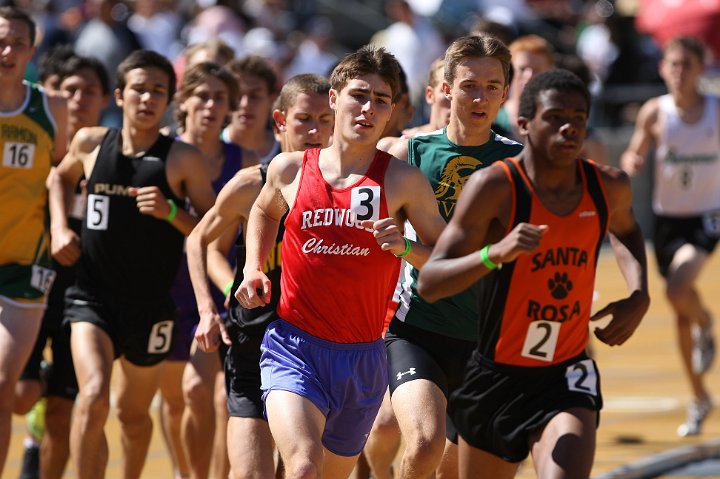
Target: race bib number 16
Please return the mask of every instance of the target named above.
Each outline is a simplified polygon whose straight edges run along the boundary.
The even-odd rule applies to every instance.
[[[35,151],[35,144],[23,143],[6,142],[4,145],[3,156],[3,166],[12,168],[27,169],[33,169]]]

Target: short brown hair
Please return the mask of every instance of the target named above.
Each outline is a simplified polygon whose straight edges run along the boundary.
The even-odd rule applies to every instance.
[[[294,104],[298,96],[303,93],[308,94],[328,94],[330,87],[329,81],[324,77],[320,75],[307,73],[308,74],[300,74],[292,77],[284,84],[274,105],[274,109],[281,110],[284,114]]]
[[[696,38],[687,36],[678,36],[669,40],[663,50],[663,57],[670,49],[682,48],[698,58],[699,62],[704,65],[707,51],[706,45]]]
[[[505,85],[509,80],[509,76],[511,56],[510,52],[505,44],[496,37],[488,34],[480,33],[482,34],[464,36],[454,41],[448,48],[445,54],[444,73],[444,77],[446,82],[451,85],[455,79],[456,69],[459,63],[468,58],[482,58],[487,57],[497,59],[501,63],[504,73]]]
[[[218,64],[211,62],[201,62],[190,66],[185,72],[175,98],[178,105],[184,102],[191,96],[193,91],[209,77],[214,77],[224,83],[228,90],[228,99],[231,112],[238,108],[239,97],[239,88],[236,80],[230,71]],[[188,114],[180,108],[176,108],[175,115],[179,127],[183,129]]]
[[[3,18],[9,21],[12,20],[17,20],[23,22],[28,26],[30,37],[30,46],[34,46],[36,39],[36,24],[32,17],[25,11],[14,6],[4,6],[0,8],[0,18]]]
[[[268,93],[275,93],[277,90],[277,76],[271,65],[262,57],[254,55],[250,55],[245,57],[233,60],[226,65],[233,75],[240,77],[247,75],[251,75],[260,78],[267,86]]]
[[[342,90],[350,80],[369,74],[377,74],[390,86],[394,103],[400,93],[400,86],[399,73],[400,67],[395,57],[382,47],[376,47],[365,45],[355,52],[350,54],[343,58],[333,70],[330,77],[330,83],[333,89],[338,92]]]
[[[540,56],[544,56],[548,63],[549,67],[555,67],[555,56],[553,47],[546,39],[534,34],[522,36],[512,42],[509,46],[510,53],[514,55],[520,52],[525,52]]]
[[[444,66],[444,57],[438,57],[430,66],[428,76],[428,80],[427,85],[434,88],[443,81],[443,74],[442,74]]]
[[[217,63],[224,65],[226,64],[235,58],[235,53],[234,49],[222,40],[218,38],[212,38],[206,41],[192,44],[188,46],[184,52],[184,57],[186,61],[190,61],[191,57],[200,51],[206,50],[212,53],[217,59]]]
[[[164,72],[168,77],[169,82],[168,87],[168,104],[173,100],[176,89],[176,75],[173,66],[165,56],[150,50],[135,50],[124,59],[117,68],[116,76],[117,84],[116,88],[123,92],[127,82],[127,75],[131,70],[138,69],[143,69],[156,68]]]

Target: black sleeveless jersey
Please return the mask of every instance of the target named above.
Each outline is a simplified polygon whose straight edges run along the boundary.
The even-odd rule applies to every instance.
[[[129,187],[158,186],[167,199],[173,199],[177,205],[182,205],[182,200],[174,195],[167,181],[166,170],[167,157],[174,140],[161,134],[155,143],[142,157],[133,158],[122,155],[120,130],[111,127],[103,138],[93,170],[87,183],[87,200],[85,220],[82,226],[81,241],[82,255],[78,267],[77,286],[97,297],[109,297],[126,302],[150,301],[167,297],[175,277],[183,250],[184,236],[167,221],[139,213],[135,197],[129,196]]]
[[[284,225],[286,214],[280,222],[277,236],[273,247],[264,266],[264,271],[271,283],[271,302],[263,307],[248,309],[241,307],[233,293],[231,297],[229,316],[231,321],[237,326],[245,330],[256,329],[264,329],[269,323],[278,318],[276,311],[280,295],[280,281],[282,265],[282,242],[285,229]],[[234,292],[243,280],[243,267],[245,263],[245,246],[242,232],[236,240],[237,267],[232,291]],[[260,164],[260,170],[263,186],[266,181],[268,164]]]

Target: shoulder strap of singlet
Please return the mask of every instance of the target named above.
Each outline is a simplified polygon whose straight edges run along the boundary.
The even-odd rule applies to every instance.
[[[528,222],[530,218],[532,201],[532,192],[524,177],[520,171],[519,166],[513,159],[509,158],[503,160],[510,173],[510,176],[513,184],[515,196],[515,213],[514,217],[508,226],[509,229],[521,222]]]
[[[261,176],[261,181],[262,185],[265,185],[267,181],[267,173],[269,165],[269,163],[261,163],[259,169]]]
[[[609,210],[606,195],[601,183],[597,167],[589,161],[579,160],[586,180],[587,190],[597,209],[600,231],[595,254],[596,262],[599,256],[600,248],[607,233],[609,225]]]
[[[376,150],[376,154],[370,166],[367,171],[365,177],[372,178],[379,182],[383,181],[387,168],[392,157],[389,153],[381,150]]]

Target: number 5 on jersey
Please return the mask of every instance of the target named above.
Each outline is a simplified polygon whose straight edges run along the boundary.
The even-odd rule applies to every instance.
[[[87,208],[86,225],[88,229],[97,230],[107,230],[108,226],[109,207],[110,199],[108,196],[89,194],[87,198]]]
[[[379,220],[380,210],[380,186],[368,186],[356,187],[351,190],[351,211],[356,214],[357,221],[371,220],[375,221]]]

